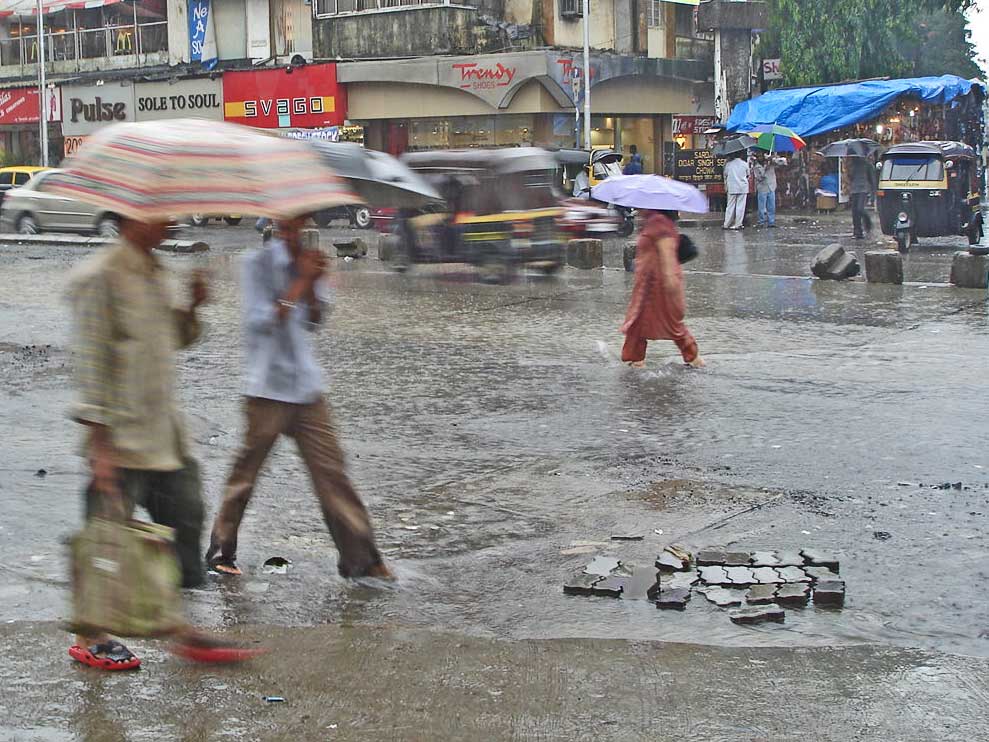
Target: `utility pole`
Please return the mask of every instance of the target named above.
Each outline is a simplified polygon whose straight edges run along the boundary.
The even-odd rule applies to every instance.
[[[39,82],[38,86],[41,163],[43,167],[48,167],[48,129],[46,97],[46,78],[45,63],[46,53],[44,37],[44,20],[42,0],[37,0],[37,22],[36,27],[39,58]]]
[[[583,77],[584,109],[584,143],[587,150],[591,150],[591,100],[590,59],[590,37],[589,26],[590,0],[583,0]]]

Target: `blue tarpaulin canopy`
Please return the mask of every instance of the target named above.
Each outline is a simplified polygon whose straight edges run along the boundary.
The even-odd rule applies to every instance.
[[[901,96],[916,97],[927,103],[944,104],[966,95],[977,85],[985,95],[985,87],[982,83],[971,81],[953,75],[891,80],[875,80],[831,86],[811,87],[770,91],[759,97],[743,102],[736,106],[726,125],[727,131],[747,131],[752,127],[762,124],[779,124],[790,128],[805,138],[858,123],[876,117],[889,105]]]

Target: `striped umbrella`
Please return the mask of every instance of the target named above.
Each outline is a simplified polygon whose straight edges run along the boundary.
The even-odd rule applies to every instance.
[[[756,147],[773,152],[793,152],[804,148],[807,144],[798,134],[791,129],[777,124],[756,126],[750,130],[743,133],[753,137],[756,141]]]
[[[78,153],[65,163],[65,169],[46,178],[42,190],[93,204],[117,214],[147,222],[192,213],[211,215],[244,214],[280,218],[309,213],[326,208],[363,202],[305,143],[234,124],[188,119],[115,124],[88,138]]]

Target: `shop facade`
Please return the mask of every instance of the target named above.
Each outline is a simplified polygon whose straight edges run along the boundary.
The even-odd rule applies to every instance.
[[[462,57],[430,57],[405,60],[340,63],[337,76],[347,89],[348,119],[363,128],[366,146],[394,154],[427,149],[528,146],[575,147],[581,138],[579,128],[582,105],[579,58],[568,52],[539,51]],[[634,144],[643,158],[646,172],[663,172],[663,143],[672,139],[672,116],[679,111],[713,109],[712,87],[702,80],[690,79],[702,75],[695,65],[674,60],[654,60],[595,53],[591,67],[592,145],[613,147],[627,153]]]
[[[21,164],[34,164],[40,161],[40,115],[41,103],[36,86],[13,88],[0,90],[0,155],[4,164],[14,165]],[[60,123],[62,119],[62,92],[60,87],[53,86],[46,89],[44,105],[49,126],[49,131],[54,134],[57,140],[60,136]],[[58,141],[51,143],[52,150],[57,149]]]

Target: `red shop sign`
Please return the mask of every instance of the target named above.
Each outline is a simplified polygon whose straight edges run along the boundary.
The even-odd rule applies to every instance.
[[[39,105],[37,88],[17,88],[13,89],[0,90],[0,124],[16,124],[37,123],[39,119]]]
[[[718,124],[716,116],[690,115],[673,115],[673,136],[684,135],[701,134],[705,131],[714,127]]]
[[[331,63],[296,67],[289,70],[283,68],[254,71],[225,72],[223,76],[224,119],[228,121],[263,128],[312,128],[343,125],[346,115],[346,98],[344,88],[337,83],[336,65]]]

